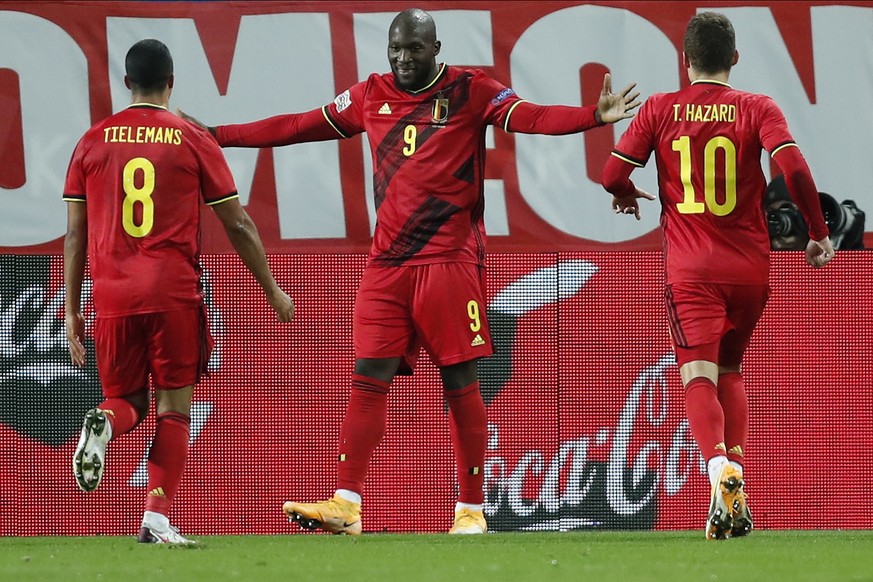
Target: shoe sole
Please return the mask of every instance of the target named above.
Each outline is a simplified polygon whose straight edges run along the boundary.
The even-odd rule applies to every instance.
[[[480,527],[471,526],[463,529],[450,530],[448,533],[451,535],[476,535],[485,534],[487,530]]]
[[[296,512],[287,514],[289,522],[296,523],[302,528],[306,530],[313,531],[320,529],[329,533],[333,534],[360,535],[362,530],[361,520],[350,523],[334,524],[327,522],[323,522],[315,518],[310,518]]]
[[[150,544],[159,544],[181,546],[188,546],[197,545],[196,541],[180,537],[180,541],[168,541],[153,533],[153,531],[148,527],[142,526],[137,537],[137,543]]]
[[[286,511],[283,507],[283,511],[291,523],[295,523],[305,530],[314,531],[320,529],[332,534],[360,535],[362,531],[361,519],[350,523],[337,520],[334,522],[326,520],[322,521],[317,518],[307,516],[295,511]]]
[[[740,518],[736,520],[735,519],[731,531],[731,537],[742,537],[748,535],[753,530],[753,525],[751,521],[747,519]]]
[[[707,540],[723,540],[733,536],[734,522],[730,508],[737,502],[736,497],[743,485],[743,480],[732,476],[719,483],[718,488],[718,501],[712,500],[705,530]],[[725,502],[725,497],[730,497],[730,504]],[[716,507],[712,508],[712,503],[716,503]]]
[[[73,460],[73,472],[80,490],[87,492],[94,491],[99,485],[102,479],[104,465],[99,455],[89,449],[92,439],[100,438],[106,429],[106,417],[104,413],[93,408],[87,412],[83,421],[82,433],[84,437],[77,447]],[[86,472],[91,472],[94,476],[90,481],[84,477]]]
[[[753,523],[747,505],[744,511],[740,508],[740,501],[736,500],[732,511],[733,517],[733,523],[731,531],[731,537],[740,537],[748,535],[753,530]]]

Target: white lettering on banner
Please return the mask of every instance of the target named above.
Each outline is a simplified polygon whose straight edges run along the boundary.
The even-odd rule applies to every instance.
[[[484,469],[486,500],[485,510],[488,515],[509,511],[514,525],[522,518],[522,529],[559,529],[596,526],[602,516],[561,516],[560,511],[581,506],[591,495],[596,479],[604,477],[600,472],[605,471],[605,506],[615,515],[632,517],[652,502],[662,484],[665,495],[677,495],[694,472],[706,474],[703,460],[688,430],[687,421],[683,420],[674,428],[668,444],[649,439],[633,457],[629,446],[632,439],[654,432],[662,432],[672,405],[667,389],[666,371],[676,365],[673,353],[661,357],[653,366],[641,371],[629,392],[615,427],[598,429],[593,437],[588,435],[563,442],[552,456],[536,449],[523,453],[514,467],[507,466],[506,460],[499,452],[499,425],[489,424],[488,454]],[[609,447],[608,460],[605,466],[589,462],[591,448]],[[523,495],[541,478],[538,496],[534,500]],[[641,495],[639,489],[645,475],[654,471],[655,476]],[[624,493],[629,490],[638,492],[633,501]],[[627,483],[629,469],[631,483]]]
[[[70,35],[57,25],[40,17],[20,12],[0,11],[0,68],[12,69],[19,78],[26,183],[17,189],[0,189],[0,246],[23,246],[43,243],[60,237],[65,233],[66,209],[61,199],[67,165],[78,138],[90,125],[90,115],[87,61],[83,52]]]
[[[220,96],[193,19],[108,18],[107,23],[113,102],[115,110],[125,106],[129,100],[129,94],[123,84],[123,59],[128,48],[140,38],[159,37],[169,46],[174,56],[176,82],[171,103],[211,125],[244,122],[284,113],[313,109],[329,101],[335,94],[329,21],[327,14],[302,12],[245,16],[241,20],[226,94]],[[281,237],[287,239],[303,238],[346,237],[346,231],[339,166],[337,142],[321,142],[274,150],[277,203]],[[248,202],[259,150],[244,148],[227,148],[224,152],[236,180],[243,205]]]
[[[0,378],[4,382],[9,379],[29,378],[47,384],[62,376],[79,376],[81,371],[70,363],[68,359],[60,365],[48,358],[52,352],[65,352],[67,348],[66,333],[63,320],[58,318],[58,314],[62,313],[65,295],[62,289],[47,299],[46,289],[37,285],[23,289],[17,297],[7,299],[6,307],[0,314],[0,361],[13,363],[2,367],[8,369]],[[90,280],[85,280],[82,291],[82,305],[88,304],[91,290]],[[38,314],[37,318],[32,317],[34,313]]]
[[[679,84],[677,67],[668,66],[677,62],[677,50],[663,32],[650,22],[623,8],[586,5],[558,10],[543,17],[532,25],[520,36],[511,53],[512,85],[520,97],[538,103],[580,105],[579,69],[587,63],[602,63],[613,71],[613,91],[634,80],[645,94],[676,90]],[[658,213],[655,205],[642,205],[642,221],[620,220],[612,213],[608,195],[600,184],[587,177],[584,139],[579,135],[555,136],[515,134],[518,182],[521,195],[541,218],[557,229],[579,237],[605,242],[617,242],[636,238],[658,226]],[[652,166],[635,172],[634,181],[654,193],[654,174]],[[628,122],[620,122],[614,128],[616,139],[626,128]]]
[[[862,75],[852,79],[852,92],[844,91],[843,63],[873,56],[873,9],[868,6],[814,6],[810,8],[814,81],[812,95],[807,95],[778,23],[767,6],[721,8],[735,23],[741,57],[730,81],[740,89],[772,95],[782,109],[822,191],[855,200],[863,210],[873,206],[873,165],[866,163],[866,145],[873,130],[873,109],[855,105],[873,101],[873,78]],[[220,94],[192,18],[146,18],[106,16],[110,87],[114,110],[126,105],[129,98],[122,84],[124,54],[131,43],[150,35],[168,42],[176,60],[177,81],[171,102],[210,124],[243,122],[287,112],[305,111],[327,103],[347,87],[334,87],[335,62],[344,56],[333,55],[328,13],[294,12],[241,16],[226,94]],[[28,246],[56,240],[64,231],[64,205],[55,202],[62,189],[64,172],[76,140],[91,125],[88,58],[96,58],[94,46],[78,46],[69,32],[44,18],[18,11],[0,11],[0,67],[14,71],[19,78],[26,182],[22,187],[0,191],[0,246]],[[634,80],[644,95],[675,90],[684,83],[678,50],[658,26],[619,6],[580,5],[556,10],[536,20],[519,37],[497,45],[502,50],[511,45],[510,71],[496,71],[522,98],[541,103],[579,104],[579,68],[587,63],[601,63],[614,72],[614,89]],[[551,227],[588,240],[609,243],[634,239],[657,227],[657,205],[644,205],[642,221],[618,220],[612,214],[604,191],[586,175],[585,139],[579,136],[514,135],[519,192],[536,215]],[[274,149],[277,211],[281,239],[343,238],[347,233],[337,143],[333,141]],[[440,59],[458,65],[491,67],[496,63],[490,10],[434,10],[443,43]],[[384,36],[393,13],[354,14],[354,39],[359,77],[387,70]],[[256,149],[232,148],[225,150],[244,203],[248,203],[258,155]],[[492,235],[510,235],[502,180],[487,181],[486,225]],[[371,157],[364,141],[364,172],[355,177],[366,191],[371,231],[375,222],[372,206]],[[634,174],[641,188],[656,192],[654,162]],[[807,42],[796,29],[788,28],[789,40]],[[613,128],[616,138],[628,125],[624,121]],[[40,51],[19,50],[38,43]],[[548,249],[548,239],[537,242]]]
[[[873,76],[867,74],[851,75],[851,91],[846,91],[847,74],[846,63],[855,63],[855,70],[871,71],[870,57],[873,53],[873,8],[845,6],[817,6],[810,9],[814,71],[814,95],[808,95],[799,79],[796,68],[771,11],[766,7],[726,8],[721,10],[734,22],[740,59],[731,76],[731,82],[735,87],[772,96],[785,114],[793,135],[809,164],[819,190],[831,193],[837,200],[852,199],[868,214],[873,207],[873,167],[869,160],[869,146],[873,132],[873,108],[859,105],[873,103]]]
[[[842,90],[846,78],[842,64],[860,55],[873,55],[873,9],[842,6],[811,7],[813,59],[815,65],[816,105],[809,105],[781,33],[768,7],[718,9],[734,21],[741,58],[730,79],[735,88],[772,95],[784,112],[822,190],[834,193],[838,199],[853,198],[863,208],[873,206],[873,166],[866,162],[867,148],[861,147],[873,130],[873,109],[856,107],[856,103],[873,101],[873,80],[869,76],[854,82],[852,92]],[[602,62],[614,70],[614,89],[620,88],[626,81],[636,80],[644,95],[678,89],[678,79],[665,64],[677,61],[675,49],[655,26],[619,8],[584,6],[557,11],[539,20],[520,37],[512,53],[513,86],[522,96],[534,101],[579,99],[575,85],[579,63],[574,62],[566,69],[564,60],[582,54],[587,62]],[[593,204],[591,197],[604,198],[602,187],[573,172],[584,171],[582,141],[574,138],[519,135],[515,137],[520,193],[540,216],[556,228],[577,236],[604,242],[616,242],[638,237],[655,226],[659,213],[643,209],[643,221],[615,221],[608,203]],[[636,184],[652,192],[657,191],[653,162],[646,169],[635,173]],[[571,50],[553,43],[555,35],[575,44]],[[616,125],[617,136],[626,126],[626,121]],[[609,51],[614,46],[629,47],[621,52]],[[585,29],[585,35],[572,32]]]
[[[66,346],[66,338],[64,329],[58,325],[53,331],[47,320],[50,310],[45,309],[45,290],[39,287],[31,287],[22,291],[22,293],[9,302],[7,307],[0,315],[0,358],[15,358],[28,349],[40,351],[49,351],[54,347],[61,345]],[[42,313],[39,322],[31,328],[30,334],[22,339],[17,339],[16,329],[27,310],[31,310]],[[63,293],[58,292],[53,299],[49,299],[49,305],[53,304],[56,309],[60,309],[63,305]]]

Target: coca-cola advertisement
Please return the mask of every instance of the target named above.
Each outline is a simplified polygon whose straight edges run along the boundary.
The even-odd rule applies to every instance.
[[[659,252],[574,254],[494,255],[489,260],[489,308],[497,354],[481,361],[482,390],[488,408],[489,434],[485,471],[486,511],[490,530],[681,529],[702,527],[708,503],[708,481],[684,416],[682,393],[670,345],[661,298],[663,279]],[[270,256],[277,277],[298,303],[297,319],[290,325],[278,324],[254,280],[235,256],[209,255],[203,261],[212,329],[217,342],[209,377],[196,389],[192,418],[192,450],[172,519],[193,534],[299,533],[280,513],[284,499],[317,500],[332,494],[337,437],[352,372],[351,319],[354,291],[365,260],[363,255]],[[873,432],[873,398],[867,374],[873,352],[869,323],[873,304],[873,272],[863,253],[842,253],[825,273],[808,268],[799,253],[774,253],[773,294],[744,364],[752,421],[745,475],[757,528],[870,528],[873,524],[863,491],[873,474],[866,460]],[[3,292],[0,307],[0,430],[4,444],[0,459],[0,535],[128,534],[138,527],[145,486],[145,460],[153,419],[109,445],[105,478],[97,491],[86,495],[77,489],[70,464],[83,413],[101,398],[92,358],[83,370],[70,365],[63,330],[61,260],[58,256],[2,257]],[[364,531],[442,531],[449,527],[456,489],[447,417],[437,370],[424,357],[414,376],[396,380],[389,399],[389,427],[376,455],[364,493]],[[94,312],[86,308],[89,334]]]

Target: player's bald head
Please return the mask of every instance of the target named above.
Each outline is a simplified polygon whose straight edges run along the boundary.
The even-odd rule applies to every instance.
[[[433,43],[437,40],[435,23],[430,13],[418,8],[410,8],[399,13],[393,20],[389,29],[389,37],[394,30],[410,32],[414,31],[418,37],[427,42]]]

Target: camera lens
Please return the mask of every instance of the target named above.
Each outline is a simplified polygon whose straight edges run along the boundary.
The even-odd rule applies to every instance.
[[[785,207],[768,211],[767,216],[769,233],[771,237],[784,237],[794,234],[795,226],[795,220],[792,215],[797,212],[789,207]]]
[[[842,231],[846,224],[847,218],[845,209],[833,197],[826,193],[820,191],[819,195],[824,218],[830,232],[835,233]]]

